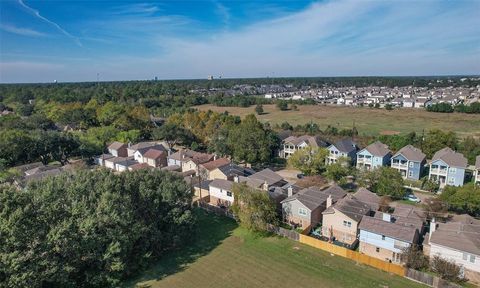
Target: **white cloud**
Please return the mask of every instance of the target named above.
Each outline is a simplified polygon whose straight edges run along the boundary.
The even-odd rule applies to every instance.
[[[13,25],[5,24],[0,24],[0,29],[10,33],[12,33],[24,36],[41,37],[47,36],[45,35],[47,34],[28,28],[18,27]]]

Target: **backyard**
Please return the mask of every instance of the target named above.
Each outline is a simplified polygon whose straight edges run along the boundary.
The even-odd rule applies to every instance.
[[[251,233],[240,227],[232,220],[224,217],[216,216],[197,210],[199,221],[197,226],[198,230],[192,244],[187,248],[168,255],[139,277],[126,283],[124,287],[194,287],[198,288],[207,287],[390,287],[427,287],[401,277],[392,275],[354,262],[290,240],[274,236],[270,237],[264,237]]]
[[[352,128],[354,122],[360,134],[371,135],[377,135],[381,133],[389,134],[398,132],[403,133],[414,132],[422,132],[422,130],[439,129],[457,132],[460,137],[472,136],[480,137],[480,115],[476,114],[452,113],[438,113],[428,112],[423,109],[406,108],[391,110],[362,107],[343,107],[316,105],[298,105],[298,111],[291,110],[285,111],[281,111],[274,105],[262,105],[265,113],[256,117],[262,121],[274,124],[280,124],[286,121],[294,126],[298,124],[305,124],[311,121],[320,125],[320,129],[324,129],[328,124],[341,129]],[[248,114],[255,113],[253,106],[247,108],[237,107],[219,107],[208,104],[208,105],[195,106],[200,110],[210,110],[218,112],[228,111],[229,113],[243,117]]]

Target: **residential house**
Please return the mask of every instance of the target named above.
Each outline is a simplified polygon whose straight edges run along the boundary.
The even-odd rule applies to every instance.
[[[365,188],[361,187],[352,195],[359,201],[369,205],[370,206],[370,210],[374,212],[379,210],[380,206],[381,197]]]
[[[140,163],[147,163],[147,159],[144,159],[144,155],[150,150],[154,150],[159,151],[157,152],[149,152],[150,157],[151,157],[155,156],[152,154],[160,154],[159,152],[165,152],[161,154],[164,159],[159,160],[161,164],[166,164],[167,150],[164,146],[160,144],[156,144],[155,142],[142,142],[146,144],[144,144],[137,149],[133,154],[133,159]]]
[[[338,141],[334,144],[330,145],[327,149],[329,150],[329,155],[327,156],[326,163],[328,164],[332,164],[337,162],[339,158],[343,157],[349,159],[350,163],[355,163],[356,157],[357,147],[355,143],[349,139],[344,139],[339,141]]]
[[[283,148],[279,151],[279,156],[286,159],[290,157],[294,152],[298,150],[303,149],[309,146],[312,147],[327,147],[328,145],[326,142],[322,141],[319,137],[315,136],[304,135],[299,137],[293,136],[288,137],[282,141]]]
[[[226,166],[230,165],[231,161],[227,158],[218,158],[218,159],[204,163],[199,165],[200,173],[200,174],[204,176],[204,178],[208,180],[220,179],[222,178],[217,177],[216,173],[212,173],[213,171],[217,172],[220,170],[216,170],[222,166]],[[223,174],[220,173],[218,174],[222,174],[218,176],[223,176]],[[226,176],[225,179],[227,179]]]
[[[128,157],[127,146],[126,144],[121,142],[115,141],[108,146],[108,153],[114,156],[115,157]]]
[[[212,154],[203,153],[194,151],[189,149],[182,149],[168,156],[167,159],[168,166],[176,165],[180,166],[183,172],[190,170],[197,170],[197,165],[200,164],[206,163],[210,161],[214,160],[215,156]]]
[[[378,141],[376,141],[358,152],[357,154],[356,167],[369,170],[384,166],[390,163],[391,153],[388,146]]]
[[[127,157],[131,157],[134,156],[135,152],[139,150],[143,150],[144,152],[146,151],[145,148],[150,148],[154,146],[160,145],[164,147],[162,148],[165,149],[165,146],[156,142],[155,142],[149,141],[151,142],[140,142],[136,144],[132,145],[129,144],[127,148]]]
[[[163,150],[164,151],[153,148],[149,148],[143,155],[142,159],[143,161],[138,163],[145,163],[149,166],[154,167],[163,167],[167,166],[167,151]]]
[[[396,219],[389,214],[380,212],[377,212],[375,217],[363,217],[359,225],[360,233],[359,242],[360,240],[359,252],[386,261],[391,261],[397,263],[401,263],[401,254],[404,250],[412,245],[417,244],[419,240],[419,230],[415,227],[409,224]]]
[[[257,180],[253,182],[261,182],[266,186],[263,190],[269,190],[269,188],[273,186],[277,187],[281,187],[288,183],[287,181],[283,179],[284,178],[270,169],[267,168],[260,171],[249,176],[248,177],[251,183],[252,181],[250,180]]]
[[[232,189],[234,182],[232,181],[221,179],[213,179],[209,184],[210,204],[223,207],[227,207],[231,206],[234,202],[234,197]]]
[[[434,218],[430,224],[430,231],[425,237],[426,245],[424,242],[424,251],[428,251],[428,255],[431,257],[438,255],[449,260],[453,261],[464,268],[465,276],[470,280],[480,285],[480,221],[466,214],[463,215],[456,215],[449,221],[445,223],[436,223]]]
[[[329,204],[335,203],[347,194],[341,187],[335,185],[323,190],[316,187],[305,188],[297,193],[290,196],[281,202],[282,206],[282,212],[283,220],[287,223],[305,228],[309,226],[314,226],[322,220],[322,212],[326,209],[327,201],[330,197]]]
[[[229,164],[223,165],[216,168],[210,171],[209,172],[209,179],[213,180],[214,179],[219,179],[232,180],[237,176],[241,176],[246,177],[256,173],[255,171],[250,168],[243,167],[230,162]]]
[[[465,174],[465,170],[467,167],[467,159],[460,153],[454,151],[447,147],[436,152],[433,157],[429,165],[429,179],[430,179],[439,183],[442,189],[445,185],[458,186],[463,186],[464,182]]]
[[[110,154],[103,154],[97,157],[95,157],[95,163],[100,166],[105,166],[105,161],[111,158],[112,158],[116,157]]]
[[[130,157],[126,157],[128,158],[123,158],[123,160],[115,162],[115,168],[114,170],[121,172],[129,170],[129,167],[134,165],[139,163]]]
[[[369,204],[364,203],[349,195],[339,200],[333,205],[330,194],[326,204],[326,210],[322,212],[323,217],[322,224],[322,235],[330,239],[339,241],[348,245],[353,245],[357,240],[358,226],[364,215],[370,215],[371,212]]]
[[[110,157],[112,158],[105,159],[104,162],[103,161],[105,167],[114,170],[116,170],[116,163],[118,163],[126,160],[128,158],[126,157]],[[132,158],[130,157],[130,159],[134,159]]]
[[[391,161],[391,167],[399,171],[403,178],[411,180],[419,180],[421,176],[423,168],[426,162],[426,155],[419,149],[411,145],[407,145],[399,150],[396,154],[392,156]]]
[[[475,167],[474,174],[474,183],[480,185],[480,155],[476,157]]]

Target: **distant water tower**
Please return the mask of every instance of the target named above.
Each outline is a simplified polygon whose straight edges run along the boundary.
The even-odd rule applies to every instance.
[[[213,80],[215,78],[211,75],[209,75],[207,79],[209,80]]]

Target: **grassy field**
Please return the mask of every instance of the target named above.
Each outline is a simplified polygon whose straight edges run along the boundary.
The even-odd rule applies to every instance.
[[[127,283],[126,287],[193,287],[197,288],[234,287],[387,287],[426,287],[401,277],[396,276],[362,265],[358,265],[354,262],[337,256],[333,256],[320,250],[284,238],[274,237],[262,237],[248,232],[242,228],[237,227],[235,222],[226,218],[209,215],[202,211],[197,211],[200,220],[197,226],[198,231],[193,244],[187,249],[173,253],[164,258],[139,278]]]
[[[257,116],[260,120],[274,124],[280,124],[285,121],[289,122],[291,125],[304,124],[312,121],[320,125],[323,130],[328,124],[340,128],[351,128],[354,122],[360,134],[371,135],[376,135],[383,131],[395,131],[403,133],[407,133],[413,131],[420,132],[424,129],[444,129],[457,132],[461,138],[469,135],[480,137],[480,115],[457,113],[434,113],[419,109],[406,108],[389,111],[385,109],[374,109],[365,107],[341,107],[314,105],[298,105],[298,111],[281,111],[273,105],[264,105],[265,114]],[[220,112],[228,111],[232,114],[243,117],[248,114],[254,113],[254,106],[248,108],[234,107],[219,107],[211,105],[203,105],[195,107],[201,110],[209,110]]]

